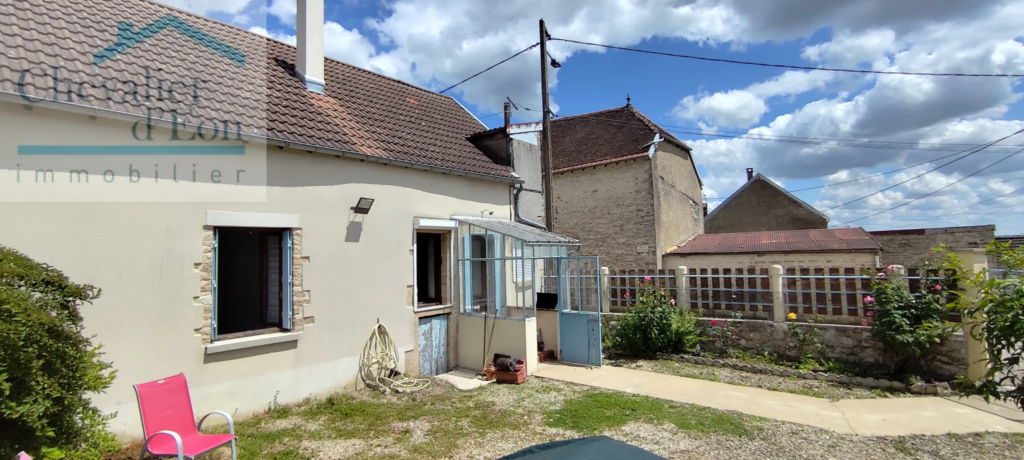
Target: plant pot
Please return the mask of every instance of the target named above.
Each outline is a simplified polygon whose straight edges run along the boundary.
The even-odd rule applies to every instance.
[[[485,376],[487,381],[489,381],[494,380],[496,369],[492,361],[492,363],[488,363],[487,367],[484,370]]]

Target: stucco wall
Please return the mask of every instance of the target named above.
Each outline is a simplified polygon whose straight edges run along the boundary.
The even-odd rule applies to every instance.
[[[715,209],[705,220],[705,233],[728,233],[785,230],[824,229],[829,226],[826,219],[801,205],[779,190],[762,180],[756,180],[736,195],[731,197],[728,202]]]
[[[979,226],[918,229],[868,232],[883,248],[882,263],[886,265],[903,265],[907,267],[921,267],[931,251],[945,243],[950,249],[982,248],[995,238],[995,225],[990,225]]]
[[[517,319],[496,319],[492,317],[484,318],[483,316],[457,315],[458,329],[458,367],[482,372],[485,356],[488,363],[496,352],[526,361],[528,374],[532,375],[537,369],[537,318]]]
[[[516,173],[520,175],[523,180],[523,190],[520,194],[519,208],[520,216],[541,224],[545,223],[544,211],[543,182],[541,160],[541,152],[539,146],[513,138],[514,169]]]
[[[662,141],[652,160],[657,240],[657,250],[662,253],[672,246],[678,245],[690,239],[695,235],[704,232],[703,204],[700,183],[694,168],[691,155],[682,149]]]
[[[768,267],[776,264],[788,268],[806,268],[859,267],[862,262],[868,267],[875,267],[876,255],[869,253],[790,253],[788,254],[748,254],[680,255],[668,254],[664,256],[664,266],[671,268],[685,265],[688,269],[711,268],[725,268]]]
[[[645,158],[557,174],[553,178],[555,214],[554,224],[555,232],[578,239],[581,243],[580,255],[599,255],[602,266],[621,267],[656,267],[660,252],[657,250],[654,197],[650,159]]]
[[[93,334],[118,372],[112,388],[92,398],[104,413],[118,412],[110,428],[121,436],[138,436],[141,430],[132,385],[182,372],[187,376],[196,413],[222,410],[241,416],[264,409],[276,397],[281,404],[352,385],[356,379],[359,356],[367,336],[378,319],[388,328],[403,356],[416,345],[416,325],[412,306],[414,217],[447,218],[454,214],[475,215],[488,208],[505,217],[509,212],[508,184],[274,148],[267,152],[268,187],[265,202],[71,203],[0,203],[0,242],[63,271],[71,280],[102,287],[102,298],[82,308],[87,334]],[[194,303],[200,293],[204,227],[208,210],[300,215],[302,288],[310,295],[303,314],[309,319],[298,341],[208,355],[196,330],[204,323],[202,307]],[[0,125],[13,127],[30,118],[39,126],[52,126],[53,114],[37,107],[32,111],[0,106]],[[61,127],[97,131],[112,127],[127,133],[128,125],[75,115]],[[23,129],[11,129],[0,140],[0,154],[11,155],[16,145],[40,143],[39,132],[27,138]],[[358,217],[349,210],[361,196],[376,199],[370,214]],[[250,143],[246,150],[261,147]]]

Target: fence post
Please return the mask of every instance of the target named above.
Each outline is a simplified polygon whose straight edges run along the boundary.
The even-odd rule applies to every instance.
[[[686,311],[690,311],[690,301],[688,293],[688,281],[687,277],[688,275],[688,268],[684,266],[678,266],[675,272],[676,294],[676,301],[678,307]]]
[[[975,333],[981,334],[980,328],[984,319],[977,316],[969,317],[962,317],[961,322],[967,348],[968,367],[966,371],[966,376],[969,381],[976,382],[984,378],[989,369],[988,358],[983,341],[973,337]],[[968,271],[964,276],[974,276],[988,268],[987,258],[984,249],[970,249],[954,250],[955,254],[964,262],[964,266]],[[963,292],[964,298],[973,299],[977,297],[979,291],[974,287],[959,287]]]
[[[785,269],[780,265],[772,265],[769,270],[770,284],[772,300],[772,317],[774,322],[779,323],[784,323],[786,319],[785,299],[783,293],[783,288],[782,277]]]
[[[611,295],[609,268],[607,267],[601,267],[600,270],[601,298],[601,311],[604,313],[609,313],[611,305]]]

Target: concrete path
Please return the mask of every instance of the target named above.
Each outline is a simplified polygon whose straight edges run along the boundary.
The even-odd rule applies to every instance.
[[[936,397],[897,398],[830,401],[813,397],[616,367],[589,368],[553,363],[542,363],[534,376],[579,384],[643,395],[684,403],[694,404],[827,429],[842,433],[864,435],[927,435],[989,431],[1024,433],[1024,424],[948,399]]]

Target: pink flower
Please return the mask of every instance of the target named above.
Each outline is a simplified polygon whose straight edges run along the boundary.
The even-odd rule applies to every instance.
[[[895,265],[891,265],[886,268],[886,271],[890,272],[894,272],[896,271],[896,267]]]
[[[937,291],[942,291],[942,289],[943,289],[941,285],[936,285],[935,288]]]
[[[629,298],[630,296],[628,292],[624,294],[625,299],[626,298]]]
[[[870,317],[868,318],[873,317],[873,310],[868,310],[865,312],[865,316]]]
[[[868,324],[868,319],[866,318],[862,318],[861,320],[862,326],[867,326]]]
[[[56,315],[56,313],[55,312],[51,312],[50,315],[51,317],[55,317]]]
[[[883,272],[881,272],[877,274],[877,278],[884,279],[886,278],[886,274]]]
[[[647,276],[643,279],[646,281],[651,281],[652,278],[649,276]]]
[[[676,306],[676,301],[675,299],[671,299],[670,302],[670,304],[674,306],[675,304]]]
[[[875,301],[875,299],[871,296],[869,295],[864,297],[863,302],[866,305],[870,305],[874,303]]]
[[[717,326],[718,324],[716,320],[712,320],[711,323],[712,326]]]
[[[867,265],[864,263],[859,264],[863,267],[864,267]]]

